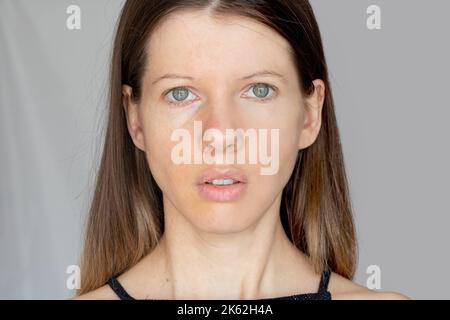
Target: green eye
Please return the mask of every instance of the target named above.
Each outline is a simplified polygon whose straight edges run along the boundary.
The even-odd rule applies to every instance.
[[[257,96],[259,98],[265,98],[268,94],[270,90],[269,86],[266,84],[258,84],[254,86],[253,85],[253,90],[252,90],[256,97]]]
[[[185,100],[188,96],[190,91],[185,88],[176,88],[170,92],[172,92],[172,97],[174,97],[177,101],[181,101]]]
[[[270,100],[276,95],[277,91],[275,87],[271,85],[264,83],[257,83],[252,86],[248,92],[250,92],[250,94],[248,97],[254,98],[263,102]]]
[[[191,102],[195,101],[196,98],[194,94],[188,88],[184,87],[176,87],[167,92],[165,95],[168,103],[173,105],[180,106],[187,104]]]

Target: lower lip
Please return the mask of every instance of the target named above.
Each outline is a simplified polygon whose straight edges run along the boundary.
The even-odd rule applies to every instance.
[[[210,184],[203,184],[199,185],[199,190],[201,195],[207,199],[213,201],[231,201],[239,199],[243,194],[246,188],[246,183],[235,183],[237,184],[217,186]]]

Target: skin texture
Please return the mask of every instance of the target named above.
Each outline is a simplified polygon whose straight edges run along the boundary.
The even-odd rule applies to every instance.
[[[146,152],[149,166],[164,195],[165,233],[155,250],[118,278],[129,294],[136,298],[165,299],[253,299],[316,292],[321,275],[315,273],[307,257],[292,245],[282,228],[279,211],[282,191],[292,172],[298,150],[309,147],[316,139],[321,126],[321,115],[326,87],[321,79],[314,80],[315,92],[306,98],[301,92],[299,79],[290,55],[288,42],[273,30],[249,18],[233,16],[212,16],[208,11],[187,11],[174,13],[165,18],[149,39],[147,48],[148,62],[143,81],[141,101],[136,102],[131,99],[132,88],[123,85],[123,99],[130,135],[138,148]],[[237,200],[225,202],[209,201],[200,196],[195,183],[203,171],[213,166],[204,164],[174,165],[171,160],[171,151],[175,143],[169,139],[176,128],[185,128],[193,135],[193,120],[202,121],[203,129],[216,128],[224,132],[228,128],[260,128],[280,130],[279,160],[280,164],[278,174],[265,176],[259,173],[260,164],[242,164],[230,166],[244,171],[248,180],[244,195]],[[407,297],[394,293],[382,293],[369,290],[333,273],[329,285],[333,299],[401,299]],[[263,102],[252,94],[252,86],[258,83],[265,83],[278,88],[269,94],[270,100]],[[176,101],[167,91],[178,87],[188,88],[190,93],[183,106],[172,106],[168,101]],[[109,299],[118,298],[107,285],[78,298]],[[281,74],[283,79],[273,76],[259,76],[244,80],[240,78],[262,70],[270,70]],[[159,77],[168,73],[190,76],[194,79],[165,79],[152,84]]]

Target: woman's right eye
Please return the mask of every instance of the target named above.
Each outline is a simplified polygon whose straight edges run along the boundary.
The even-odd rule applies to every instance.
[[[189,89],[185,87],[177,87],[168,91],[165,96],[167,97],[167,102],[173,105],[174,105],[178,106],[187,104],[195,100],[195,97]],[[191,97],[191,99],[186,99],[190,97]],[[192,98],[193,96],[194,98],[193,100]]]

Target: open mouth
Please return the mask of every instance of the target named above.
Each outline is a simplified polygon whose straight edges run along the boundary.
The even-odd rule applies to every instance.
[[[204,183],[218,186],[226,186],[235,184],[240,183],[241,183],[240,181],[233,179],[212,179],[214,180],[207,181]]]
[[[198,186],[201,196],[210,201],[232,201],[242,197],[246,189],[247,179],[245,175],[241,170],[235,169],[211,169],[204,172],[201,176],[198,182]]]

